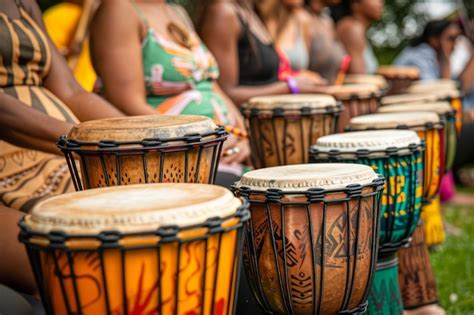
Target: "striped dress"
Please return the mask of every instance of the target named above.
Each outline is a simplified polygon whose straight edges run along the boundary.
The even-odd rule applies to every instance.
[[[32,107],[57,119],[73,123],[78,121],[72,112],[58,99],[41,84],[47,75],[51,65],[51,51],[46,37],[40,28],[19,4],[20,15],[18,19],[10,18],[0,11],[0,93],[4,93],[18,99],[24,104]],[[27,212],[37,201],[49,196],[73,190],[67,166],[63,157],[18,147],[0,140],[0,204]]]

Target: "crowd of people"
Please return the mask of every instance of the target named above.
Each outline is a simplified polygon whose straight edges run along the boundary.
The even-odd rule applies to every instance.
[[[24,249],[16,240],[18,219],[39,201],[51,196],[74,190],[65,160],[56,146],[57,139],[79,122],[110,117],[165,114],[190,114],[211,117],[217,124],[226,126],[232,135],[225,145],[217,182],[227,187],[251,166],[248,140],[240,135],[245,128],[239,107],[254,96],[300,93],[324,93],[327,86],[334,84],[345,56],[350,56],[349,74],[374,74],[379,64],[366,34],[372,23],[383,16],[383,0],[204,0],[188,8],[162,0],[89,0],[60,3],[43,14],[34,0],[0,0],[0,251],[9,256],[0,263],[0,314],[5,304],[27,310],[31,304],[39,306],[35,285]],[[468,140],[474,133],[474,91],[474,54],[471,34],[456,21],[444,19],[429,22],[420,37],[413,41],[395,60],[395,65],[418,67],[423,80],[451,78],[460,82],[465,98],[465,122],[459,141],[455,170],[462,174],[463,168],[474,161],[473,151]],[[465,61],[453,75],[452,56],[461,37],[468,43]],[[250,297],[245,297],[239,314],[248,314],[255,310]],[[461,177],[467,184],[474,176]],[[26,295],[27,305],[21,305]]]

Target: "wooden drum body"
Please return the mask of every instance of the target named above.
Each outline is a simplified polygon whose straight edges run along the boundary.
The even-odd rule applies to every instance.
[[[337,130],[339,132],[343,132],[352,117],[373,113],[377,111],[380,103],[381,92],[377,85],[371,84],[347,84],[349,85],[331,86],[328,88],[327,93],[335,97],[339,101],[343,102],[344,108],[340,115]]]
[[[423,166],[423,143],[414,131],[406,130],[375,130],[337,134],[319,138],[316,144],[311,147],[310,157],[312,162],[319,163],[334,162],[355,163],[368,165],[377,173],[383,175],[386,180],[382,197],[380,231],[380,242],[379,253],[385,254],[392,253],[409,242],[414,231],[419,221],[421,210],[423,194],[422,182]]]
[[[309,148],[319,137],[335,132],[338,116],[342,109],[335,99],[327,95],[282,95],[278,96],[257,97],[242,105],[242,112],[246,122],[250,137],[251,150],[253,163],[256,168],[292,164],[307,163],[309,159],[308,154]]]
[[[380,75],[358,74],[347,74],[344,80],[344,84],[369,84],[376,85],[381,92],[383,96],[386,92],[388,88],[388,83],[384,77]]]
[[[444,154],[443,150],[444,132],[444,124],[439,118],[437,114],[430,112],[423,112],[402,113],[380,113],[356,117],[351,120],[348,130],[354,131],[367,130],[398,129],[409,129],[417,132],[419,138],[425,142],[425,149],[423,157],[423,201],[428,201],[435,197],[438,191],[441,179],[444,172]]]
[[[246,173],[234,188],[236,193],[249,201],[251,210],[251,219],[247,226],[247,235],[244,252],[244,263],[250,285],[260,305],[267,311],[277,314],[350,314],[365,311],[366,301],[377,256],[377,238],[379,214],[379,205],[383,183],[383,178],[376,175],[369,167],[361,165],[321,164],[309,164],[269,168]]]
[[[228,135],[222,127],[217,127],[208,117],[185,115],[175,116],[155,115],[120,118],[116,118],[84,122],[74,127],[68,135],[60,138],[58,145],[65,155],[76,189],[80,190],[108,186],[148,183],[171,182],[214,183],[222,146]],[[76,157],[80,164],[80,172],[75,162]]]
[[[420,76],[420,72],[418,68],[414,67],[402,67],[386,66],[382,66],[377,69],[377,74],[383,76],[389,83],[389,89],[387,92],[388,95],[391,95],[405,93],[407,89],[414,81],[418,80]]]
[[[183,314],[233,314],[235,306],[234,300],[238,279],[238,269],[244,222],[249,219],[248,207],[223,188],[199,184],[150,184],[122,187],[110,187],[63,195],[38,204],[33,211],[20,222],[21,229],[20,240],[25,243],[45,309],[48,314]]]

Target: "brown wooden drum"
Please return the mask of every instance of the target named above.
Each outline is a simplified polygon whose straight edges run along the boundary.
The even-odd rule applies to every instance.
[[[26,246],[46,313],[52,315],[148,314],[173,315],[234,315],[236,290],[238,286],[238,270],[243,239],[243,226],[250,216],[247,204],[236,198],[226,188],[201,184],[147,184],[99,188],[56,196],[40,203],[20,223],[21,230],[20,239]]]
[[[382,93],[383,94],[387,91],[388,87],[388,83],[386,79],[382,76],[380,75],[358,74],[347,74],[344,80],[344,84],[369,84],[376,85]]]
[[[418,68],[414,67],[383,66],[378,68],[377,73],[378,75],[382,75],[389,83],[389,89],[387,92],[388,95],[398,94],[405,93],[406,90],[412,83],[420,78],[420,72]]]
[[[247,226],[247,236],[244,248],[244,263],[249,283],[260,305],[266,310],[276,315],[291,314],[299,315],[308,314],[352,314],[366,311],[368,293],[377,258],[378,231],[381,194],[384,183],[383,177],[375,174],[369,166],[354,164],[317,164],[295,165],[267,168],[246,173],[234,187],[235,193],[250,201],[251,219]]]
[[[327,88],[327,93],[335,97],[335,98],[343,103],[344,108],[340,115],[337,130],[339,132],[343,132],[351,118],[362,115],[376,112],[377,109],[380,103],[381,91],[375,84],[349,84],[347,85],[331,86]]]
[[[245,118],[250,137],[250,141],[253,163],[256,168],[292,164],[307,163],[309,159],[309,148],[319,137],[335,132],[338,117],[343,107],[330,95],[280,95],[278,96],[271,96],[257,97],[250,99],[248,103],[242,105],[242,112]]]
[[[90,121],[79,124],[72,129],[68,135],[60,138],[58,146],[64,153],[68,163],[76,190],[108,186],[147,183],[174,182],[213,183],[217,172],[218,163],[223,143],[228,135],[222,127],[217,127],[209,118],[202,116],[181,115],[177,116],[157,115],[143,116],[116,118]],[[79,159],[80,165],[80,173],[74,160]]]

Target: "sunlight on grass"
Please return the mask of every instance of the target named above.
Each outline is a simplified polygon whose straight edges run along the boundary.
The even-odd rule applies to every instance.
[[[474,315],[474,205],[462,207],[456,206],[445,207],[445,219],[451,224],[463,230],[463,234],[459,237],[449,236],[444,245],[431,255],[432,263],[435,270],[441,302],[449,315]]]

